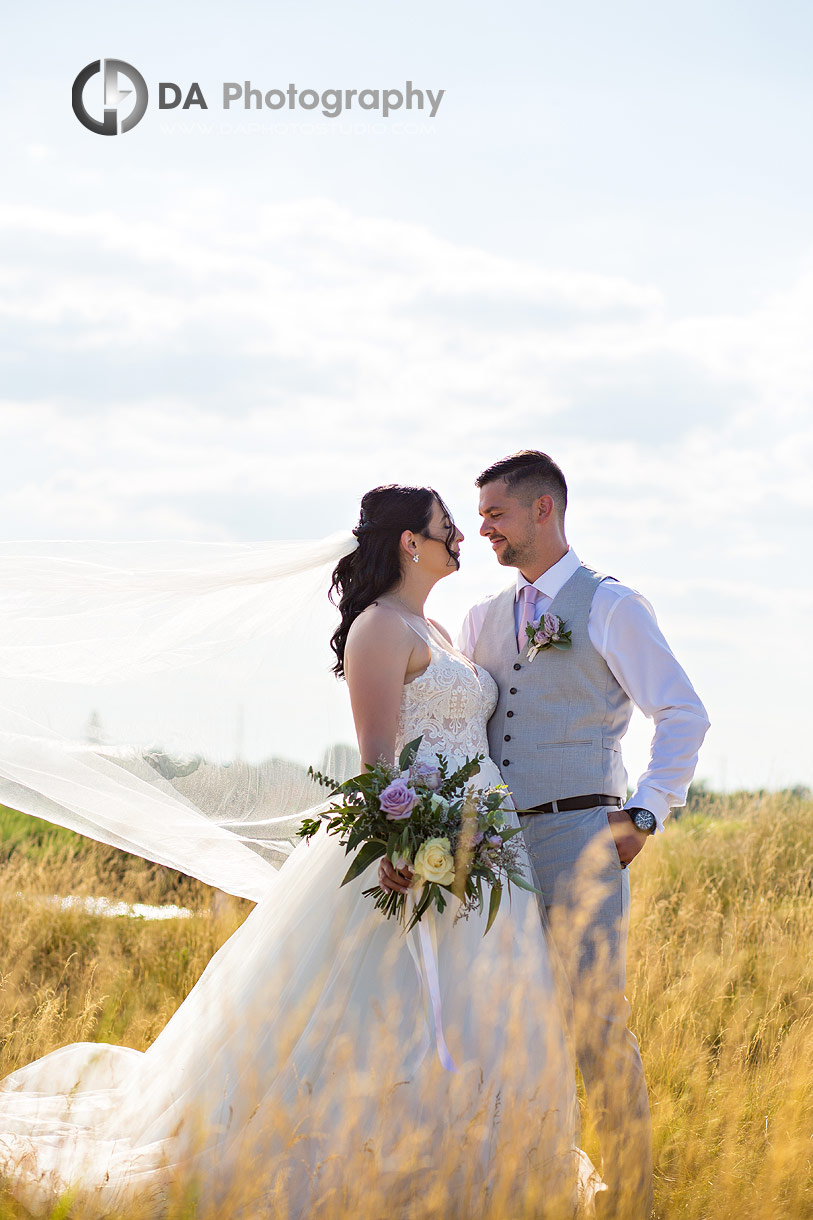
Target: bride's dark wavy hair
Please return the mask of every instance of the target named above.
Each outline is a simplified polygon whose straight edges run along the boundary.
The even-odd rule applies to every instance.
[[[339,677],[344,676],[344,652],[349,629],[357,617],[381,596],[396,587],[402,579],[400,536],[406,529],[424,537],[436,502],[450,521],[445,540],[446,550],[457,568],[460,560],[452,549],[456,528],[448,509],[439,494],[432,488],[395,485],[385,485],[368,491],[362,498],[359,524],[352,530],[359,542],[358,548],[339,562],[333,572],[330,597],[340,610],[341,622],[331,638],[331,647],[338,659],[332,670]]]

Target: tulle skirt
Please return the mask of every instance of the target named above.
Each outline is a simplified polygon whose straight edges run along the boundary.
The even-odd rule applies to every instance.
[[[573,1067],[559,1006],[546,936],[533,895],[515,888],[486,937],[484,915],[457,919],[452,907],[426,921],[431,960],[437,964],[442,1028],[456,1070],[444,1068],[437,1055],[438,1034],[427,984],[426,946],[394,920],[386,920],[361,891],[375,881],[375,868],[343,888],[339,885],[348,863],[340,844],[322,834],[296,849],[275,877],[269,893],[213,958],[199,981],[147,1052],[92,1043],[70,1044],[15,1072],[0,1085],[0,1173],[28,1211],[44,1216],[66,1192],[83,1218],[139,1207],[145,1215],[160,1216],[183,1198],[192,1215],[292,1217],[375,1214],[377,1190],[390,1215],[413,1214],[417,1201],[456,1199],[461,1215],[476,1216],[501,1189],[521,1192],[529,1183],[549,1201],[572,1203],[589,1170],[578,1152]]]

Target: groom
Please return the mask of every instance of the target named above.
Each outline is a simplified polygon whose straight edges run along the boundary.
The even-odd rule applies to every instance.
[[[601,1145],[607,1191],[599,1195],[597,1213],[625,1220],[644,1220],[651,1210],[651,1140],[647,1094],[637,1041],[627,1027],[629,1006],[624,994],[629,901],[628,867],[675,806],[683,805],[708,723],[705,710],[662,635],[649,604],[635,591],[581,564],[565,538],[566,482],[558,465],[542,451],[525,450],[495,463],[479,475],[481,530],[502,566],[516,569],[516,578],[507,589],[473,606],[464,622],[459,642],[462,651],[493,674],[500,696],[489,726],[490,751],[523,814],[520,818],[553,936],[572,995],[575,1052]],[[655,723],[649,763],[629,799],[620,745],[635,704]],[[570,638],[529,655],[526,627],[547,614],[557,617]]]

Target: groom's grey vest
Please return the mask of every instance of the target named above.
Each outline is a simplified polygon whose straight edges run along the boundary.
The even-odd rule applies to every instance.
[[[593,595],[604,576],[582,565],[556,595],[547,611],[562,618],[573,637],[569,650],[544,649],[529,663],[526,646],[518,655],[514,614],[515,585],[505,590],[491,601],[472,658],[491,673],[499,687],[499,700],[488,726],[490,754],[500,767],[519,810],[550,801],[590,794],[604,794],[626,798],[627,780],[619,743],[629,724],[633,704],[587,636],[587,622]]]

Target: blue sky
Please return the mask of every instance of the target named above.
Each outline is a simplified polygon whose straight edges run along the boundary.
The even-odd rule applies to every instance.
[[[809,642],[813,435],[811,106],[811,11],[803,4],[709,3],[537,5],[203,4],[102,11],[91,4],[19,6],[6,17],[0,95],[5,112],[0,220],[0,432],[6,462],[0,498],[6,537],[267,538],[320,535],[354,522],[359,494],[382,480],[432,482],[446,495],[468,536],[463,574],[438,591],[436,612],[454,624],[470,601],[504,578],[476,533],[474,475],[493,459],[526,444],[548,450],[563,464],[571,487],[569,538],[582,557],[644,591],[713,716],[698,774],[719,785],[813,783],[806,693],[813,681]],[[221,82],[249,79],[256,88],[445,88],[436,118],[222,111]],[[148,80],[152,103],[137,129],[107,140],[85,131],[70,111],[70,84],[85,63],[108,55],[132,62]],[[209,111],[158,112],[157,81],[200,82]],[[631,732],[631,770],[646,762],[645,725]]]

